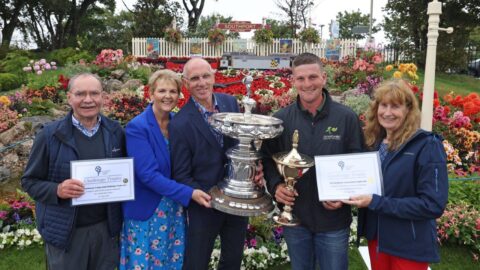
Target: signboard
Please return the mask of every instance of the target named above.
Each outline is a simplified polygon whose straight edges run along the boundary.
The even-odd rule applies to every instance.
[[[190,56],[202,56],[202,44],[200,40],[198,39],[192,39],[190,42]]]
[[[233,47],[232,45],[233,52],[247,52],[247,40],[245,39],[237,39],[239,40],[234,40],[236,41],[232,43]]]
[[[217,28],[221,29],[228,30],[235,32],[250,32],[251,30],[262,29],[264,25],[260,24],[252,24],[251,22],[247,21],[233,21],[229,23],[219,23],[217,24]]]
[[[148,58],[152,58],[154,59],[158,58],[159,52],[159,40],[156,38],[147,38],[146,41],[146,53]]]
[[[368,33],[369,31],[369,26],[359,25],[360,26],[356,26],[352,28],[352,33],[355,34],[361,34]]]
[[[339,37],[339,25],[338,21],[336,21],[332,20],[330,26],[330,33],[332,38],[334,38],[334,39]]]
[[[292,53],[293,51],[293,44],[291,39],[280,39],[280,53]]]
[[[338,39],[329,39],[327,41],[325,53],[325,57],[329,60],[338,61],[340,57],[340,40]]]

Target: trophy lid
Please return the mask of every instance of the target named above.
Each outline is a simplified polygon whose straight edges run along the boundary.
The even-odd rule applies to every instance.
[[[281,152],[273,155],[272,157],[277,164],[281,164],[289,167],[300,168],[308,168],[314,166],[314,160],[310,157],[306,155],[299,153],[297,149],[298,145],[299,137],[298,130],[295,130],[292,139],[292,150],[289,152]]]

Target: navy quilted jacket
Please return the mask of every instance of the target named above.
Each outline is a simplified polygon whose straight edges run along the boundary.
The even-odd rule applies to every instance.
[[[35,139],[26,168],[21,180],[22,188],[36,201],[36,209],[37,227],[45,242],[64,250],[68,249],[72,232],[75,227],[76,207],[72,207],[70,199],[62,199],[57,196],[57,186],[63,181],[70,178],[70,161],[78,159],[77,147],[82,147],[75,144],[73,134],[72,111],[65,118],[47,125],[40,132]],[[102,116],[101,127],[103,133],[105,148],[105,157],[110,158],[121,157],[125,156],[125,142],[123,130],[119,124]],[[113,236],[118,235],[122,224],[121,203],[111,203],[107,207],[109,232]]]

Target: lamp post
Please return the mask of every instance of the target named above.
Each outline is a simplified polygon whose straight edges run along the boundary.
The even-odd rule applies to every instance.
[[[322,24],[320,26],[320,39],[323,40],[323,27],[326,25]]]
[[[424,84],[421,120],[421,128],[425,130],[432,131],[433,104],[434,88],[435,76],[436,58],[437,40],[439,35],[438,30],[445,31],[448,33],[453,33],[453,27],[443,28],[439,28],[439,26],[442,3],[434,0],[428,4],[427,15],[429,14],[427,39],[428,37]]]
[[[372,35],[373,19],[373,0],[371,0],[370,6],[370,10],[369,25],[369,43],[372,42]]]

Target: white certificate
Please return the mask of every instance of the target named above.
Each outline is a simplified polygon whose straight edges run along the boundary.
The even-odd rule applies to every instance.
[[[83,160],[75,161],[71,161],[71,178],[81,180],[84,184],[84,194],[77,198],[72,199],[72,206],[80,205],[101,203],[134,200],[134,175],[133,158],[116,158],[112,159]]]
[[[352,195],[375,194],[382,195],[383,184],[380,161],[378,152],[369,152],[365,153],[360,153],[335,155],[315,156],[315,164],[319,201],[338,200],[349,199]]]

